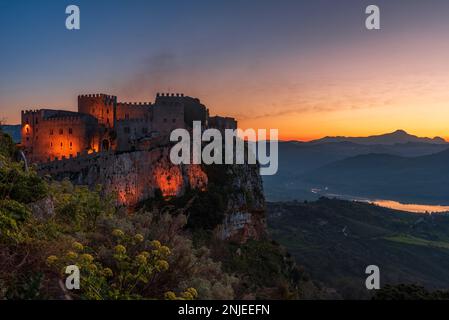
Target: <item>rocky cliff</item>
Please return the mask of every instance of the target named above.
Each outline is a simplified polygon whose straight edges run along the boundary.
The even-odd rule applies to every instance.
[[[243,242],[250,238],[257,239],[262,237],[265,233],[265,202],[261,178],[258,165],[214,165],[210,166],[202,165],[173,165],[169,158],[170,147],[164,146],[151,149],[121,153],[99,153],[42,164],[38,169],[41,175],[49,174],[58,181],[68,177],[75,184],[91,186],[102,185],[104,192],[115,194],[117,198],[117,205],[133,208],[144,201],[160,195],[167,199],[183,196],[187,190],[193,190],[200,193],[207,193],[209,184],[219,187],[218,191],[223,195],[224,205],[222,216],[222,223],[215,226],[215,234],[222,239],[230,239]],[[211,211],[220,210],[211,203]]]

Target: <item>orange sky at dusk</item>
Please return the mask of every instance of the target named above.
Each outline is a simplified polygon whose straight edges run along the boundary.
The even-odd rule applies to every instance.
[[[56,108],[76,110],[76,95],[84,93],[104,93],[117,95],[119,101],[154,101],[156,92],[179,92],[199,98],[210,108],[211,115],[218,114],[237,118],[242,129],[253,128],[279,129],[279,139],[284,140],[309,140],[327,136],[362,136],[392,132],[398,129],[420,136],[449,138],[449,48],[447,19],[440,15],[437,8],[423,10],[417,1],[406,13],[398,2],[380,1],[382,9],[382,30],[368,32],[363,26],[363,8],[348,5],[344,12],[322,11],[310,4],[308,10],[321,19],[301,20],[282,11],[278,14],[286,20],[274,26],[257,25],[260,30],[239,27],[243,34],[230,33],[228,25],[217,26],[213,33],[196,36],[195,32],[188,35],[189,45],[178,48],[172,43],[161,40],[157,48],[149,47],[147,51],[129,57],[134,51],[118,49],[114,57],[99,43],[98,55],[104,54],[105,59],[91,59],[79,54],[59,61],[56,55],[50,55],[53,68],[46,70],[44,62],[37,65],[21,73],[13,71],[15,87],[9,87],[13,81],[3,81],[0,96],[0,118],[5,118],[9,124],[19,123],[21,109]],[[242,16],[241,25],[259,17],[249,9],[247,16]],[[436,2],[442,9],[447,8],[447,2]],[[105,33],[104,41],[108,43],[110,33]],[[263,15],[277,15],[269,10]],[[37,75],[30,74],[28,70],[33,69]],[[197,32],[207,32],[199,27]],[[300,5],[292,1],[291,6]],[[145,39],[151,39],[145,32]]]

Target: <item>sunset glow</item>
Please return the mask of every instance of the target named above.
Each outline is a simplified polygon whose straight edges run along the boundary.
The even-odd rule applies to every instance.
[[[428,2],[408,1],[406,11],[400,1],[377,1],[382,8],[382,30],[367,33],[363,24],[365,1],[350,1],[345,4],[323,1],[285,1],[281,6],[269,1],[260,1],[256,11],[251,3],[215,4],[203,1],[188,4],[193,16],[189,18],[178,15],[187,4],[177,3],[174,14],[179,17],[168,21],[161,18],[174,4],[149,6],[144,0],[131,9],[117,2],[98,10],[99,3],[80,1],[86,12],[96,12],[83,18],[85,29],[71,36],[40,19],[35,26],[53,32],[41,33],[36,41],[29,21],[34,21],[16,7],[0,23],[0,34],[9,45],[3,48],[0,106],[3,118],[10,124],[19,123],[19,110],[32,106],[76,110],[76,95],[87,90],[117,94],[125,101],[150,101],[158,91],[174,91],[201,98],[214,114],[225,114],[237,118],[242,129],[251,128],[279,129],[280,140],[309,140],[327,136],[363,136],[403,130],[415,135],[448,138],[447,120],[449,116],[449,47],[447,18],[440,14],[449,7],[446,1],[431,1],[433,10],[424,10]],[[4,25],[11,23],[12,16],[27,27],[10,33]],[[120,28],[107,18],[120,11],[123,16]],[[50,6],[44,12],[50,16],[59,9]],[[55,52],[55,55],[41,55],[40,51]]]

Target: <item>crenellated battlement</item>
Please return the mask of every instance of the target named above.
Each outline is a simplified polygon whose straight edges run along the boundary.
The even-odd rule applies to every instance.
[[[156,97],[184,97],[184,94],[182,93],[159,93],[159,91],[156,95]]]
[[[30,110],[26,109],[28,110],[22,110],[21,113],[24,114],[35,114],[39,113],[41,109],[28,109]]]
[[[112,100],[116,100],[117,98],[116,96],[112,95],[110,95],[101,93],[97,94],[99,93],[95,94],[84,94],[78,95],[78,98],[103,98]]]
[[[127,106],[136,107],[140,106],[145,107],[150,106],[154,103],[150,102],[119,102],[116,104],[123,106]]]

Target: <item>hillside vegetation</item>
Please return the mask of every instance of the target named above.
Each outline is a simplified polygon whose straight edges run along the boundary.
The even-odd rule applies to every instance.
[[[209,224],[215,224],[220,213],[213,212],[218,195],[214,192],[191,195],[200,201],[167,201],[161,198],[154,199],[132,214],[125,208],[115,208],[114,195],[101,196],[101,185],[92,191],[83,186],[74,186],[68,181],[57,182],[48,177],[38,177],[33,166],[27,171],[10,136],[0,132],[0,299],[232,299],[245,298],[286,299],[318,297],[320,292],[305,272],[287,257],[285,250],[268,238],[241,244],[220,241],[213,237]],[[65,267],[74,264],[81,268],[81,290],[70,291],[65,288]],[[184,206],[189,203],[194,203],[187,213]],[[189,221],[190,216],[195,223]]]
[[[368,265],[379,265],[381,276],[381,286],[402,284],[407,285],[415,284],[430,290],[449,288],[449,215],[429,215],[408,213],[380,207],[366,203],[353,202],[334,199],[322,198],[314,202],[289,202],[268,204],[268,223],[272,237],[287,248],[290,253],[302,264],[315,280],[323,282],[325,286],[335,288],[340,296],[346,298],[369,298],[373,295],[365,287],[365,270]],[[379,297],[398,294],[402,287],[388,287]],[[410,293],[402,293],[406,296]]]

